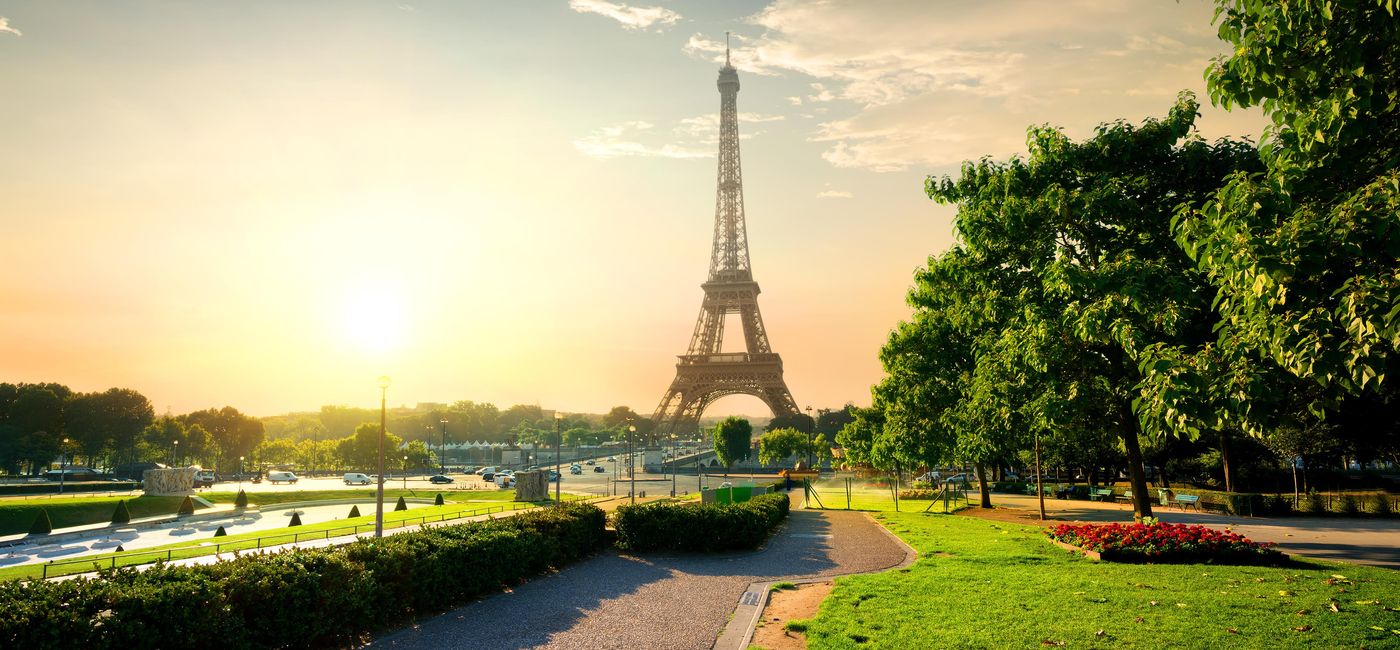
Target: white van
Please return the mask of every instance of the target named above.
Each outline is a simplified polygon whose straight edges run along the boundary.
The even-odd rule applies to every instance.
[[[284,482],[294,484],[298,481],[298,477],[293,472],[287,471],[269,471],[267,477],[268,481],[273,484],[276,484]]]
[[[499,488],[507,488],[514,487],[515,483],[515,477],[510,474],[496,474],[494,477],[494,481]]]
[[[343,477],[344,485],[368,485],[371,483],[371,479],[368,475],[361,473],[346,473]]]

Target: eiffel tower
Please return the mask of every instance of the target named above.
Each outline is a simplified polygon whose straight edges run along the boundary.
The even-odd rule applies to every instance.
[[[785,383],[780,355],[772,352],[757,302],[759,287],[752,276],[746,231],[738,130],[737,97],[740,85],[735,68],[730,63],[727,45],[725,66],[720,70],[717,82],[721,103],[715,226],[708,280],[702,284],[704,298],[687,353],[678,357],[676,376],[653,415],[657,434],[692,433],[698,429],[700,416],[716,399],[733,394],[748,394],[763,400],[774,416],[798,414],[796,403]],[[737,314],[742,325],[746,352],[723,352],[724,321],[729,314]]]

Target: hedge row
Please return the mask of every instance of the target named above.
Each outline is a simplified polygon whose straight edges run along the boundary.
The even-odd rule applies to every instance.
[[[754,549],[763,543],[789,513],[788,494],[769,493],[735,504],[682,504],[670,502],[659,502],[619,507],[614,517],[618,547],[632,551],[699,551],[704,552]]]
[[[200,566],[154,566],[141,571],[126,569],[105,572],[97,579],[0,583],[0,647],[35,649],[159,647],[260,648],[358,645],[367,633],[403,621],[407,616],[438,611],[583,557],[607,545],[605,514],[595,506],[578,504],[527,512],[497,520],[431,528],[327,549],[301,549],[272,554],[251,554],[229,561]]]

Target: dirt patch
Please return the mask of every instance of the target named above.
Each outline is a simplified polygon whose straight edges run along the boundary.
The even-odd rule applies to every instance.
[[[975,507],[961,509],[955,514],[990,520],[1032,525],[1049,526],[1059,521],[1051,514],[1047,512],[1047,520],[1040,521],[1037,511],[1018,508],[998,507],[987,509]]]
[[[804,634],[797,632],[789,632],[784,629],[788,621],[813,618],[817,614],[820,604],[832,590],[835,585],[832,581],[798,585],[797,589],[774,591],[755,631],[751,645],[766,650],[801,650],[807,647]]]

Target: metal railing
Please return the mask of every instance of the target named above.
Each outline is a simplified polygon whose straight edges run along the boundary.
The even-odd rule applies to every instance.
[[[119,566],[137,566],[221,554],[226,547],[229,551],[255,550],[312,540],[354,535],[375,530],[374,522],[345,526],[317,531],[281,533],[246,539],[155,551],[115,554],[102,560],[78,559],[62,562],[50,562],[42,564],[40,579],[115,568]],[[480,516],[508,510],[512,512],[537,507],[534,503],[514,503],[508,508],[504,505],[488,506],[472,510],[385,521],[383,526],[386,530]],[[80,571],[62,572],[59,568],[79,566],[89,567]],[[32,576],[24,579],[36,579]]]

